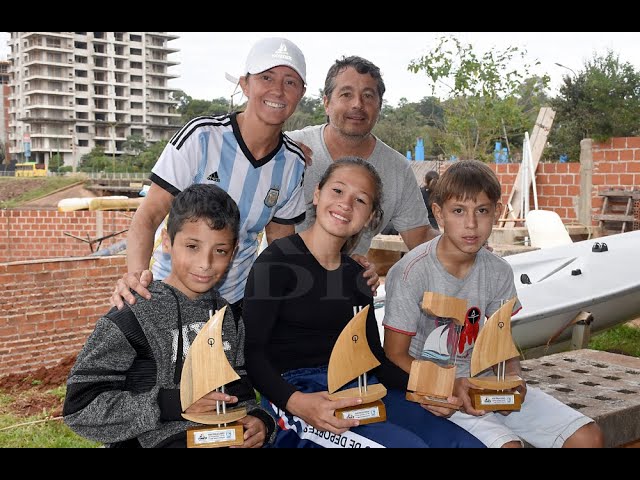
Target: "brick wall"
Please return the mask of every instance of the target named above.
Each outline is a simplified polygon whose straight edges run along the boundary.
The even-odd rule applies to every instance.
[[[593,186],[591,194],[592,202],[592,214],[600,213],[602,206],[603,198],[598,196],[600,192],[611,189],[636,190],[640,189],[640,137],[625,137],[623,138],[613,138],[606,142],[593,144],[592,150],[593,154]]]
[[[580,194],[580,163],[553,163],[539,163],[536,175],[536,185],[538,200],[538,208],[555,211],[566,223],[577,222],[577,200]],[[502,204],[506,205],[520,167],[519,164],[492,164],[503,187]],[[535,204],[532,191],[529,201],[530,207],[532,210]]]
[[[592,192],[580,192],[580,164],[576,162],[572,163],[539,163],[536,178],[539,208],[555,211],[565,223],[577,222],[578,214],[578,199],[581,194],[591,195],[592,215],[601,212],[603,198],[598,195],[602,191],[611,189],[636,190],[640,189],[640,137],[627,137],[623,138],[613,138],[603,143],[594,143],[592,149],[593,160],[592,183]],[[503,186],[503,204],[507,201],[521,164],[492,164]],[[529,204],[533,208],[533,194]],[[591,225],[597,225],[597,221],[592,221]]]
[[[0,211],[0,262],[14,261],[0,265],[0,375],[27,372],[43,366],[52,366],[70,354],[77,354],[96,321],[109,307],[109,297],[117,279],[126,272],[125,256],[84,258],[89,252],[88,244],[63,235],[67,232],[82,238],[95,238],[128,228],[132,214],[128,212],[95,211],[66,212],[15,209]],[[593,213],[599,213],[601,205],[600,191],[616,188],[631,190],[640,186],[640,138],[615,138],[606,143],[593,145],[593,187],[591,193]],[[577,217],[577,200],[580,195],[580,163],[540,163],[536,177],[539,207],[556,211],[566,223],[575,222]],[[503,202],[507,200],[521,164],[492,164],[503,185]],[[103,242],[103,248],[125,238],[124,234]],[[636,201],[634,215],[638,220],[640,207]],[[15,261],[23,259],[45,259],[38,261]],[[79,257],[55,259],[51,257]]]
[[[124,230],[129,228],[133,212],[111,211],[87,211],[59,212],[55,210],[31,209],[0,209],[0,262],[6,262],[64,257],[78,257],[90,255],[91,251],[88,244],[64,234],[66,232],[77,237],[91,240]],[[126,238],[127,232],[102,242],[101,248],[107,247]]]
[[[126,271],[125,256],[111,256],[7,263],[0,265],[0,376],[11,373],[23,373],[43,367],[52,367],[68,355],[77,355],[98,318],[109,310],[109,298],[116,282]]]

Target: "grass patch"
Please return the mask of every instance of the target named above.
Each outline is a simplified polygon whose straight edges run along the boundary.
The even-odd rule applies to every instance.
[[[623,324],[615,327],[593,336],[588,346],[592,349],[628,355],[636,357],[640,357],[640,328],[630,326]]]
[[[53,408],[47,409],[35,415],[25,416],[15,414],[12,406],[19,396],[0,392],[0,448],[96,448],[102,444],[90,441],[79,436],[64,424],[62,420],[53,417]],[[66,387],[62,386],[46,392],[62,401],[65,395]],[[23,392],[22,396],[29,395]]]
[[[13,400],[11,396],[0,392],[0,409],[2,409],[2,407],[5,407],[11,404]]]
[[[0,190],[7,189],[16,189],[22,193],[0,202],[0,208],[13,208],[19,206],[24,203],[47,195],[76,183],[85,181],[84,177],[78,176],[57,176],[42,178],[0,177]]]
[[[63,402],[66,395],[66,385],[62,385],[54,389],[48,391],[48,393],[52,394],[58,398]]]
[[[60,420],[49,420],[45,422],[19,425],[47,418],[46,415],[41,415],[24,418],[19,418],[9,414],[0,415],[0,447],[5,448],[95,448],[101,446],[101,444],[87,440],[77,435],[71,430]],[[2,430],[3,427],[14,426],[6,430]]]

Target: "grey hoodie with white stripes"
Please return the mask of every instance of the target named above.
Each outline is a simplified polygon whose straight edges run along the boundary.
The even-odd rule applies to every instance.
[[[113,309],[99,320],[80,353],[67,381],[67,391],[63,412],[65,423],[79,435],[112,446],[132,446],[157,447],[186,445],[186,428],[199,425],[182,419],[179,388],[182,365],[189,347],[209,317],[209,310],[217,310],[228,304],[214,289],[192,301],[178,290],[159,281],[154,281],[149,287],[152,297],[150,301],[136,295],[136,303],[119,310]],[[241,320],[236,323],[229,307],[223,321],[223,344],[227,358],[241,378],[225,387],[227,393],[238,397],[238,406],[246,406],[248,414],[260,418],[267,427],[267,444],[274,440],[275,423],[271,416],[259,406],[244,367],[244,326]]]

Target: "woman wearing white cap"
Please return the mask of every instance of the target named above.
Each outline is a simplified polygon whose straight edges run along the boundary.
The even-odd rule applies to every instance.
[[[306,209],[302,188],[305,160],[300,147],[282,133],[283,124],[295,111],[306,90],[306,65],[304,55],[294,43],[285,38],[263,38],[251,48],[246,60],[245,74],[239,80],[239,84],[248,100],[244,111],[218,116],[202,116],[189,121],[170,140],[152,170],[152,184],[144,201],[134,215],[129,232],[127,254],[128,271],[119,281],[110,301],[119,308],[136,302],[131,289],[147,299],[151,297],[146,287],[153,279],[160,280],[170,272],[170,257],[163,253],[159,242],[154,243],[154,233],[158,239],[175,195],[193,183],[213,183],[227,191],[240,207],[241,225],[238,249],[219,293],[231,304],[237,320],[241,314],[245,283],[258,249],[258,234],[265,229],[268,241],[293,234],[295,225],[304,219]]]

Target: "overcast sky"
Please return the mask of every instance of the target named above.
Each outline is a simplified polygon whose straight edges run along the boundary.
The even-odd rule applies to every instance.
[[[182,63],[169,70],[181,77],[170,82],[170,86],[181,89],[194,98],[209,100],[220,97],[228,98],[235,88],[225,77],[225,71],[237,75],[243,73],[245,57],[254,41],[267,36],[284,36],[295,42],[305,54],[307,65],[307,95],[316,96],[323,86],[326,73],[333,62],[344,55],[360,55],[380,66],[387,89],[384,99],[394,106],[402,96],[411,101],[417,101],[431,94],[424,73],[413,74],[406,69],[410,61],[427,53],[436,46],[438,37],[453,35],[466,44],[471,43],[475,52],[482,53],[492,48],[502,50],[510,46],[526,49],[528,63],[538,60],[542,63],[533,73],[547,73],[552,79],[551,86],[557,90],[563,75],[572,75],[569,70],[556,66],[556,61],[577,72],[581,70],[585,60],[591,59],[594,53],[603,55],[610,49],[619,54],[621,60],[632,64],[636,70],[640,70],[640,32],[635,32],[377,32],[176,32],[182,37],[168,44],[181,50],[170,57]],[[9,54],[6,42],[9,34],[2,32],[0,36],[0,59]]]

